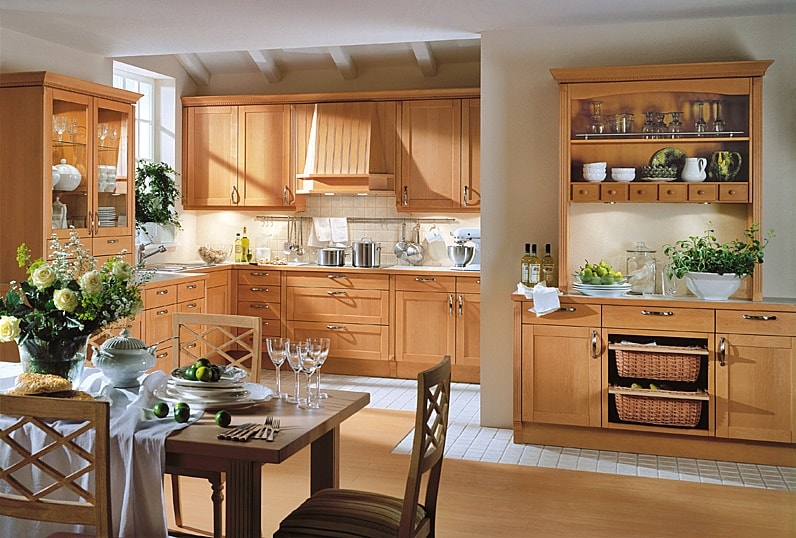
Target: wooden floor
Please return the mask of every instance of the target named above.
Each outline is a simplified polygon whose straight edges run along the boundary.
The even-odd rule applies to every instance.
[[[574,537],[744,537],[796,537],[796,493],[790,492],[598,473],[453,460],[444,462],[438,511],[437,534],[438,538],[559,536]],[[367,408],[344,423],[342,431],[341,486],[377,491],[402,496],[409,461],[407,456],[391,454],[392,449],[413,427],[413,413]],[[281,519],[308,495],[308,475],[309,453],[305,450],[284,464],[265,467],[263,486],[263,536],[271,536]],[[182,478],[184,521],[191,532],[211,530],[209,487],[206,481]],[[175,528],[169,503],[169,528]],[[170,498],[167,481],[166,499]]]

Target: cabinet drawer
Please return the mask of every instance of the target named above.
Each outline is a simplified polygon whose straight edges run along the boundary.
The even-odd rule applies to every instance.
[[[275,285],[261,284],[260,285],[252,284],[243,285],[241,284],[237,285],[238,299],[242,301],[280,302],[281,292],[279,283]]]
[[[114,255],[119,254],[121,250],[126,250],[128,254],[127,259],[130,260],[129,253],[133,252],[133,238],[130,236],[122,236],[120,237],[103,237],[95,238],[92,242],[92,253],[96,256]]]
[[[637,184],[633,184],[629,186],[629,200],[639,202],[653,202],[658,200],[658,186],[654,184],[647,184],[639,183]]]
[[[178,312],[201,313],[205,311],[204,298],[200,299],[194,299],[186,301],[181,302],[176,305],[176,309]]]
[[[360,289],[389,290],[389,275],[385,274],[347,272],[343,270],[337,271],[331,270],[327,272],[292,272],[287,275],[287,287],[294,287],[325,288],[348,289]]]
[[[529,311],[533,306],[533,302],[529,301],[523,301],[522,324],[545,325],[560,325],[590,327],[600,327],[601,321],[601,305],[582,304],[562,303],[560,310],[537,318],[535,313]]]
[[[389,292],[381,290],[346,290],[307,288],[288,288],[287,304],[288,308],[287,320],[293,320],[368,324],[387,325],[389,321]]]
[[[281,282],[281,271],[254,269],[237,270],[237,284],[265,285],[279,286]]]
[[[628,200],[628,185],[622,184],[611,183],[609,184],[600,184],[600,201],[607,202],[619,202]]]
[[[387,360],[389,356],[388,352],[389,338],[389,327],[378,325],[370,325],[295,321],[288,324],[288,334],[291,339],[302,340],[311,337],[326,337],[330,339],[330,352],[328,360],[332,361],[336,358],[363,359],[368,360]]]
[[[574,183],[571,186],[571,200],[577,202],[598,202],[600,199],[600,190],[598,184]]]
[[[628,306],[621,306],[605,305],[602,310],[603,328],[637,329],[689,331],[694,332],[714,332],[714,311],[707,309],[673,308],[650,305]]]
[[[201,299],[203,300],[205,296],[205,280],[196,280],[177,284],[177,302],[191,301]]]
[[[695,184],[688,185],[688,201],[702,201],[706,202],[715,201],[718,199],[718,190],[716,184],[704,184],[701,183]]]
[[[719,184],[719,201],[730,202],[730,201],[747,202],[748,200],[748,183],[727,183],[725,184]]]
[[[688,193],[687,188],[688,186],[684,184],[667,184],[659,184],[658,197],[659,201],[668,202],[686,202]]]
[[[459,293],[480,293],[480,278],[469,278],[457,277],[456,282],[456,291]]]
[[[406,291],[422,291],[445,292],[454,292],[456,288],[456,277],[448,276],[414,275],[397,275],[395,281],[397,290]]]
[[[146,309],[149,309],[173,304],[177,302],[177,284],[168,284],[170,285],[146,286],[143,292],[143,304]]]
[[[728,333],[762,335],[773,335],[792,336],[796,335],[796,313],[771,311],[752,311],[718,310],[716,314],[716,333]]]
[[[176,307],[172,305],[148,309],[144,311],[145,327],[145,335],[147,344],[152,345],[172,337],[172,316]]]
[[[224,286],[228,286],[229,282],[230,270],[226,269],[221,269],[223,270],[210,271],[207,273],[208,277],[206,284],[207,288],[213,287]]]
[[[237,308],[237,315],[257,316],[264,319],[278,320],[280,315],[280,303],[272,303],[249,301],[238,301]]]

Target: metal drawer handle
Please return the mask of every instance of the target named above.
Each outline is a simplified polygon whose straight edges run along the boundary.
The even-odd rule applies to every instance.
[[[186,285],[186,289],[196,289],[197,287],[197,285],[192,285],[188,284],[190,285]]]
[[[192,309],[196,308],[199,306],[195,303],[190,303],[186,305],[185,304],[185,308]]]
[[[156,293],[156,295],[167,295],[169,292],[169,290],[165,289],[163,290],[158,290]]]
[[[269,272],[251,271],[250,274],[252,276],[269,276]]]
[[[591,358],[596,359],[599,357],[598,346],[598,333],[596,330],[592,330],[591,347],[592,349],[591,354]]]
[[[194,343],[192,344],[191,344],[183,346],[184,349],[191,349],[196,348],[198,344]]]
[[[163,310],[157,311],[156,314],[157,315],[159,316],[168,314],[169,312],[168,308]]]
[[[725,337],[720,337],[719,352],[719,362],[720,366],[726,366],[726,344]]]
[[[329,274],[328,273],[327,278],[332,279],[346,279],[349,277],[345,274]]]
[[[643,315],[664,316],[672,316],[675,314],[671,311],[657,311],[641,310],[641,314]]]
[[[436,282],[436,278],[434,277],[417,277],[416,276],[415,281],[420,282]]]
[[[742,318],[748,320],[772,321],[777,320],[777,315],[753,315],[743,314]]]
[[[347,295],[347,292],[345,291],[335,291],[327,290],[327,295],[334,296]]]
[[[269,309],[269,305],[263,304],[253,304],[252,303],[251,308],[262,309]]]
[[[343,331],[347,330],[347,326],[335,325],[327,325],[327,329],[337,331]]]
[[[269,288],[252,287],[251,286],[250,291],[259,292],[269,292]]]
[[[560,312],[568,312],[572,313],[577,311],[576,307],[562,307],[557,310]]]
[[[458,295],[458,313],[459,317],[463,317],[463,297],[462,295]]]
[[[156,358],[159,359],[163,358],[167,356],[168,356],[168,352],[164,352],[156,355]]]
[[[109,239],[105,241],[107,242],[105,243],[110,244],[114,244],[119,242],[119,240],[117,239]]]

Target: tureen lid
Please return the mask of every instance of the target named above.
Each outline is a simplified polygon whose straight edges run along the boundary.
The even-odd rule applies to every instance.
[[[140,349],[145,350],[149,347],[140,339],[130,336],[128,329],[124,327],[121,331],[119,336],[111,337],[102,344],[101,349],[104,350],[138,350]]]

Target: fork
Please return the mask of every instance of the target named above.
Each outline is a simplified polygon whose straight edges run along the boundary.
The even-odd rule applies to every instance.
[[[274,420],[274,417],[269,415],[265,419],[262,426],[252,438],[255,439],[265,439],[268,432]]]
[[[275,418],[274,418],[269,431],[268,435],[266,439],[267,442],[273,442],[275,434],[280,431],[280,420]]]

